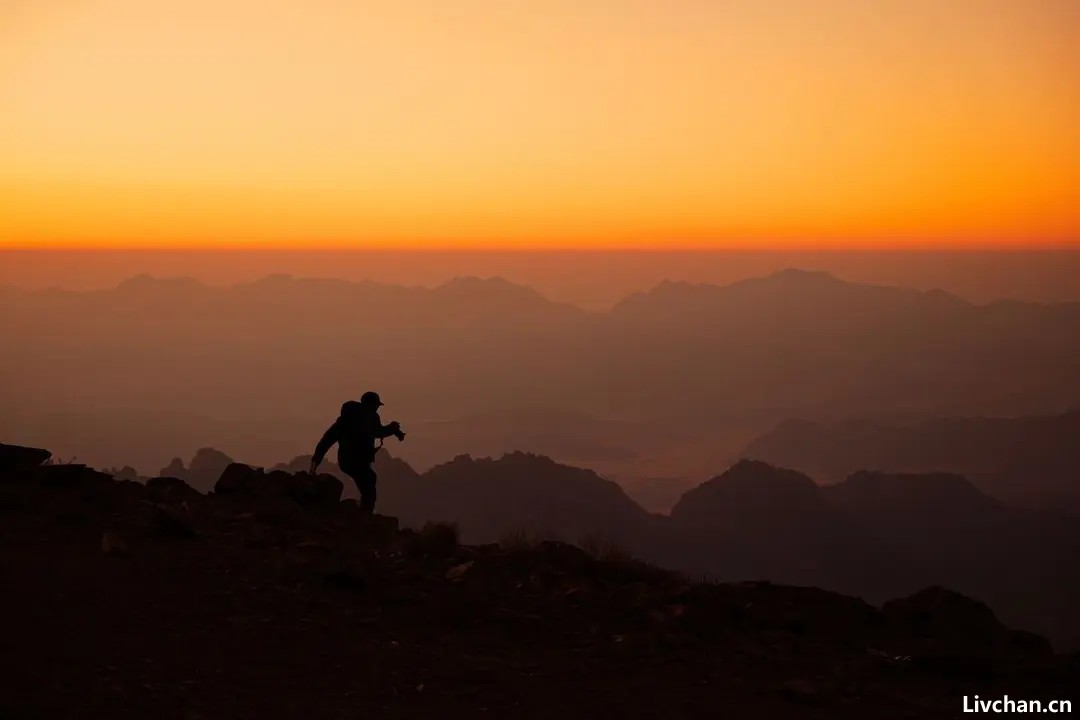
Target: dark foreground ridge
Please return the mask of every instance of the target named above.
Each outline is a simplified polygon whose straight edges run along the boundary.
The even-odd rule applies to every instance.
[[[811,588],[770,584],[700,584],[641,563],[554,542],[461,546],[451,525],[429,525],[419,532],[399,530],[395,518],[364,515],[353,501],[340,501],[342,486],[333,476],[261,471],[233,463],[206,496],[172,477],[132,483],[77,465],[42,465],[48,454],[5,448],[0,454],[0,564],[5,578],[5,640],[0,646],[0,672],[7,688],[0,699],[0,717],[216,718],[495,717],[678,717],[733,713],[732,717],[952,717],[961,715],[963,696],[1068,699],[1080,676],[1075,659],[1054,654],[1044,638],[1004,628],[985,605],[939,587],[875,608],[858,599]]]

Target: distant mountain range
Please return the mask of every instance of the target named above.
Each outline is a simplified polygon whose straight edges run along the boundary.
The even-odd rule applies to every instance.
[[[956,417],[903,423],[878,420],[848,420],[831,424],[796,420],[788,421],[750,443],[742,454],[772,463],[803,468],[823,482],[836,482],[859,470],[869,469],[893,472],[950,472],[964,475],[984,491],[999,498],[1026,505],[1080,513],[1080,408],[1063,414],[1012,418]]]
[[[759,580],[824,587],[877,600],[939,583],[987,600],[1003,617],[1043,632],[1067,647],[1080,647],[1080,625],[1074,608],[1080,605],[1080,572],[1073,561],[1080,551],[1080,525],[1056,513],[1024,510],[992,499],[956,475],[857,473],[836,486],[819,487],[806,475],[759,462],[741,461],[719,476],[682,495],[669,517],[646,513],[614,484],[590,472],[556,463],[543,457],[514,452],[498,460],[461,457],[420,474],[388,456],[380,458],[380,501],[384,510],[417,527],[429,520],[456,521],[470,542],[494,542],[517,530],[574,542],[602,541],[660,565],[726,581]]]
[[[747,441],[793,415],[826,420],[862,415],[921,417],[976,415],[1012,416],[1063,411],[1080,399],[1080,303],[1045,305],[1011,302],[975,305],[947,294],[850,283],[823,273],[790,270],[725,286],[665,282],[601,314],[550,301],[531,289],[498,279],[461,278],[432,289],[276,276],[225,288],[186,279],[133,278],[108,291],[0,291],[0,398],[6,410],[0,431],[13,440],[53,447],[57,453],[101,465],[159,466],[174,450],[218,443],[264,459],[306,453],[343,401],[373,386],[389,401],[386,411],[416,432],[400,451],[420,467],[460,453],[487,454],[528,447],[623,478],[695,478],[733,460]],[[560,416],[545,428],[538,418]]]

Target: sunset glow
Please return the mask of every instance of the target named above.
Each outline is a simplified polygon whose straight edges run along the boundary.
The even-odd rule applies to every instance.
[[[1080,4],[1072,0],[730,0],[465,0],[453,3],[322,0],[189,0],[181,4],[134,0],[16,0],[0,4],[0,247],[610,247],[935,246],[966,247],[1080,245]]]

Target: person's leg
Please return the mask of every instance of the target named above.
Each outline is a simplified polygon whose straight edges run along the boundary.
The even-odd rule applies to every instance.
[[[340,469],[352,480],[361,498],[361,505],[365,494],[365,488],[366,482],[365,480],[366,466],[349,462],[339,464]]]
[[[361,501],[360,505],[361,509],[372,514],[376,503],[377,493],[376,486],[377,480],[377,476],[374,470],[371,466],[367,466],[359,471],[356,480],[357,486],[361,494]]]

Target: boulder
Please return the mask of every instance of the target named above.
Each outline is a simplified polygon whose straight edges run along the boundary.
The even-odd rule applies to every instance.
[[[344,487],[341,481],[332,475],[324,473],[313,475],[306,473],[292,473],[274,472],[269,475],[280,475],[288,496],[301,505],[306,507],[325,506],[334,506],[340,502]]]
[[[261,468],[256,468],[240,463],[230,463],[220,475],[214,487],[214,493],[220,495],[253,494],[265,493],[267,488],[264,482],[265,474]]]
[[[475,560],[470,560],[452,567],[445,574],[446,579],[451,581],[458,582],[464,579],[464,577],[475,564]]]
[[[231,463],[225,468],[214,487],[214,493],[221,495],[246,495],[268,497],[287,497],[300,505],[307,507],[334,506],[340,501],[343,485],[337,478],[327,474],[290,473],[276,470],[266,474],[262,468],[255,468],[239,463]]]
[[[198,500],[204,496],[181,479],[174,477],[159,477],[150,479],[146,483],[146,491],[149,499],[159,502],[178,502]]]
[[[111,475],[97,471],[82,464],[61,464],[42,467],[36,473],[37,479],[43,486],[109,494],[121,487]]]
[[[52,453],[48,450],[0,443],[0,472],[28,469],[42,465],[52,457]]]

